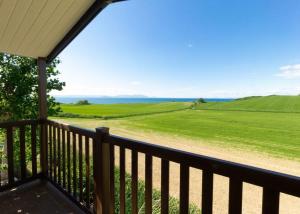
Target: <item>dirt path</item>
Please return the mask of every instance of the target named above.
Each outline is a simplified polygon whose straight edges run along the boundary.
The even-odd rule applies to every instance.
[[[110,132],[114,134],[126,137],[166,146],[221,159],[232,161],[276,171],[294,175],[300,176],[300,162],[288,160],[279,159],[253,152],[247,152],[240,150],[217,146],[212,145],[204,141],[198,140],[192,140],[180,137],[173,137],[169,135],[161,134],[154,132],[146,132],[126,129],[119,125],[117,121],[113,122],[103,122],[102,120],[101,125],[111,127]],[[213,200],[214,202],[213,213],[219,214],[224,214],[228,213],[229,179],[225,177],[214,175],[214,196]],[[262,199],[262,188],[244,183],[243,189],[243,213],[252,214],[261,213]],[[190,200],[197,205],[201,205],[201,188],[202,184],[201,177],[201,170],[191,169],[190,172]],[[282,194],[280,195],[280,213],[287,214],[300,214],[300,199]],[[179,165],[174,163],[170,164],[170,194],[178,198],[179,196]],[[155,188],[160,189],[160,161],[158,158],[154,158],[153,163],[153,184]],[[144,174],[145,170],[144,166],[144,155],[140,154],[139,157],[139,178],[144,180]],[[130,157],[130,152],[126,151],[126,171],[130,173],[131,168]],[[99,124],[94,124],[93,122],[88,124],[88,127],[99,127]],[[118,162],[118,150],[116,150],[116,165]]]

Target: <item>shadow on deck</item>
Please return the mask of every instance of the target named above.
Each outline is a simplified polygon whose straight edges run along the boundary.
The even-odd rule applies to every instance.
[[[32,182],[10,190],[0,194],[0,213],[10,214],[21,213],[36,214],[40,213],[47,214],[63,213],[68,214],[83,213],[77,206],[56,189],[53,185],[45,181],[37,180]]]

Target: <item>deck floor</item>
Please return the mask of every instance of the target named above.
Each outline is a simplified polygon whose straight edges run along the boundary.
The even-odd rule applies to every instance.
[[[72,214],[79,214],[83,213],[82,211],[54,187],[48,182],[38,180],[31,183],[23,185],[18,188],[0,194],[0,214],[14,214],[18,213],[31,214],[53,214],[57,213]]]

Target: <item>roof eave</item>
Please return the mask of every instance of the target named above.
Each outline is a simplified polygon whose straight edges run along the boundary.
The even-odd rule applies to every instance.
[[[111,3],[119,2],[122,1],[126,1],[124,0],[96,0],[85,13],[71,29],[63,38],[54,48],[46,58],[48,63],[50,62],[58,56],[76,37],[99,13],[107,6]]]

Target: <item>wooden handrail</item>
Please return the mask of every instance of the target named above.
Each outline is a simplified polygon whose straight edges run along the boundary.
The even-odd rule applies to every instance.
[[[19,121],[6,121],[0,122],[0,128],[16,127],[27,125],[36,125],[40,122],[37,120],[21,120]]]
[[[47,120],[46,123],[50,125],[54,126],[58,128],[63,129],[70,132],[74,132],[74,133],[89,137],[94,139],[96,135],[96,132],[94,130],[86,129],[79,127],[71,125],[65,124],[50,120]]]
[[[129,139],[113,135],[110,135],[109,139],[111,144],[128,148],[128,149],[133,150],[171,161],[178,163],[184,163],[190,166],[198,169],[205,170],[209,171],[213,173],[228,177],[232,177],[254,185],[271,188],[272,189],[284,193],[298,197],[300,197],[300,177],[286,174],[264,169],[224,160],[219,159],[206,156],[183,151],[162,146]]]

